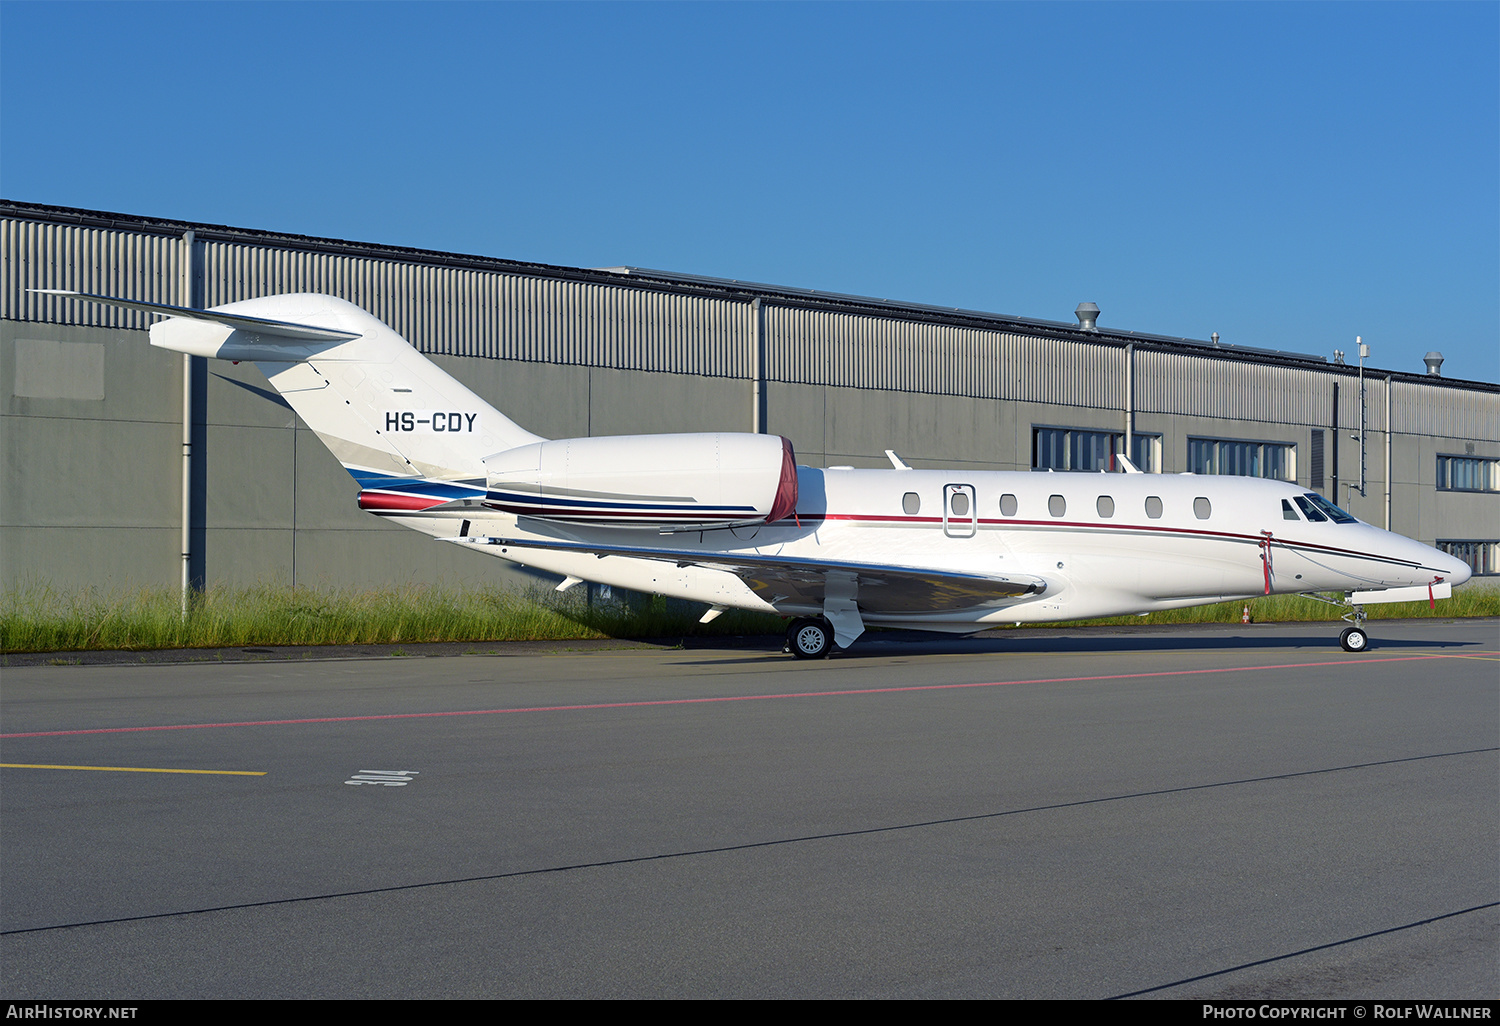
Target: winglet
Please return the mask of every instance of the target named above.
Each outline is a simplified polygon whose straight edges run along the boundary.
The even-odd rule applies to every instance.
[[[886,449],[885,454],[892,464],[895,470],[909,470],[913,469],[892,449]]]

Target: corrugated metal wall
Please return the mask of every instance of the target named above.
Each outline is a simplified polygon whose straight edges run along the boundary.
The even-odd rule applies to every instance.
[[[752,373],[750,341],[753,325],[749,303],[646,291],[638,289],[332,254],[208,241],[201,247],[205,306],[286,292],[307,291],[338,295],[373,313],[423,352],[714,376],[747,377]]]
[[[4,281],[0,299],[0,318],[5,319],[144,329],[154,318],[147,314],[27,293],[28,289],[44,288],[77,290],[153,302],[181,305],[182,260],[186,251],[181,239],[167,236],[11,219],[0,219],[0,281]]]
[[[242,242],[201,240],[197,244],[201,304],[208,306],[282,292],[318,291],[346,298],[381,318],[423,352],[658,372],[746,378],[754,374],[754,313],[746,300],[651,291],[624,281],[619,286]],[[930,393],[1108,409],[1124,408],[1125,352],[1121,347],[867,314],[838,312],[766,303],[766,377],[772,381]],[[177,236],[7,218],[0,220],[0,318],[136,328],[149,324],[148,315],[26,293],[28,288],[63,288],[180,305],[184,243]],[[1339,381],[1340,426],[1358,425],[1358,388],[1353,378],[1324,371],[1139,348],[1135,358],[1136,408],[1142,412],[1321,426],[1331,423],[1333,383]],[[1396,382],[1392,394],[1395,431],[1490,439],[1500,437],[1500,395]],[[1383,426],[1384,381],[1368,379],[1369,427]]]
[[[771,380],[846,387],[881,389],[1119,409],[1124,403],[1124,351],[1120,348],[900,319],[773,306],[765,311],[767,346],[767,377]]]
[[[1332,415],[1334,375],[1299,368],[1148,350],[1137,351],[1135,372],[1137,409],[1144,412],[1327,426]],[[1340,387],[1341,424],[1348,424],[1347,416],[1357,416],[1357,388]]]
[[[1493,440],[1500,440],[1500,398],[1492,394],[1462,391],[1436,385],[1392,381],[1392,428],[1395,432]]]

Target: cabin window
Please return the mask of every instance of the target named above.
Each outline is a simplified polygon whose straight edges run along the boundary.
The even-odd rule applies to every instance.
[[[1017,498],[1014,494],[1006,493],[1001,496],[1000,503],[1000,511],[1003,516],[1012,517],[1016,515],[1018,508]]]
[[[1195,515],[1198,519],[1203,520],[1209,519],[1211,515],[1211,504],[1209,499],[1205,497],[1195,497],[1193,506]]]
[[[1061,517],[1065,515],[1066,511],[1066,501],[1064,497],[1060,495],[1054,494],[1049,497],[1048,504],[1048,508],[1051,515],[1055,517]]]
[[[919,513],[921,504],[919,495],[914,492],[908,492],[903,495],[902,504],[903,511],[906,515],[913,516]]]
[[[1101,518],[1108,518],[1113,517],[1115,510],[1115,504],[1112,497],[1105,495],[1100,495],[1097,500],[1096,506],[1098,514]]]
[[[962,491],[954,491],[951,496],[950,503],[950,507],[952,515],[958,517],[966,517],[969,513],[970,505],[970,501],[966,492]]]
[[[1148,517],[1152,519],[1158,519],[1162,517],[1163,508],[1161,498],[1156,496],[1148,496],[1145,500],[1145,512]]]
[[[1281,503],[1283,518],[1285,520],[1297,521],[1301,518],[1299,518],[1290,502],[1286,499],[1282,499]]]

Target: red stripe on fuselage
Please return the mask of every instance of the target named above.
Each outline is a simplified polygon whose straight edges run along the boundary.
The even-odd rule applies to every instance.
[[[692,524],[712,522],[738,522],[746,519],[743,513],[719,514],[689,511],[673,512],[622,510],[603,508],[582,511],[576,507],[552,507],[519,505],[491,502],[487,502],[486,506],[519,516],[561,521],[622,520],[633,520],[654,523],[677,523]]]

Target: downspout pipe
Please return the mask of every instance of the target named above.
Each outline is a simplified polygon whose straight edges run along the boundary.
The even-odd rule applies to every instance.
[[[192,431],[193,406],[192,397],[192,357],[185,353],[182,358],[182,441],[181,464],[181,616],[185,620],[188,614],[190,594],[191,529]],[[183,306],[195,307],[194,284],[195,232],[189,230],[182,237],[183,255],[182,261],[181,300]]]
[[[1125,357],[1125,398],[1124,421],[1124,441],[1125,455],[1127,459],[1133,460],[1134,391],[1133,387],[1134,343],[1127,343]]]
[[[764,416],[765,340],[763,303],[761,297],[756,297],[751,303],[754,336],[752,344],[752,371],[753,377],[752,400],[752,432],[758,434],[765,432]]]
[[[1388,374],[1385,379],[1385,413],[1384,417],[1385,435],[1385,465],[1384,469],[1385,487],[1385,507],[1384,526],[1387,531],[1392,530],[1392,393],[1392,378]]]
[[[1332,465],[1332,492],[1333,500],[1337,505],[1340,480],[1339,452],[1340,446],[1339,406],[1339,385],[1336,380],[1332,385],[1331,433],[1332,445],[1331,461]]]

